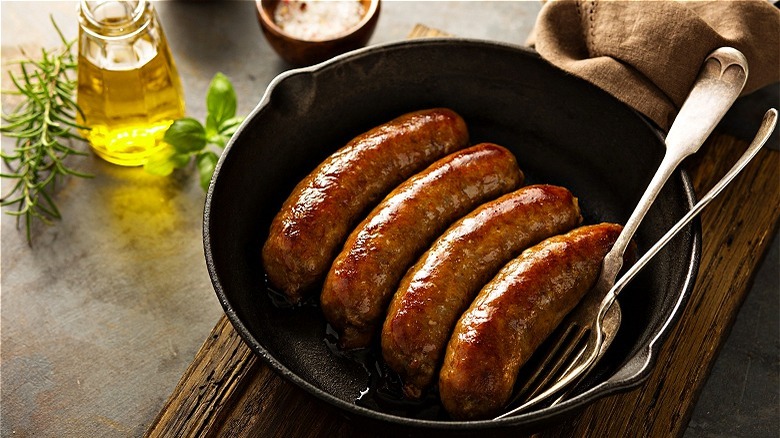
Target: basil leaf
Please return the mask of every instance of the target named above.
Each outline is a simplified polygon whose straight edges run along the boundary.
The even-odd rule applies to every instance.
[[[228,139],[230,138],[225,136],[221,134],[216,134],[208,138],[209,143],[217,146],[221,148],[225,147]]]
[[[207,139],[214,136],[219,134],[219,127],[213,114],[208,114],[206,118],[205,131]]]
[[[209,116],[214,117],[215,126],[218,127],[225,121],[235,116],[237,105],[237,97],[232,85],[228,78],[223,73],[217,73],[212,80],[207,95],[207,109]]]
[[[219,158],[217,154],[211,151],[205,151],[198,154],[196,159],[196,163],[200,176],[200,184],[204,191],[207,191],[209,186],[212,175]]]
[[[144,165],[144,170],[151,174],[161,176],[169,176],[175,168],[181,168],[187,165],[189,161],[189,154],[184,154],[178,153],[171,145],[166,145],[163,149],[151,155]]]
[[[202,149],[206,146],[206,139],[205,130],[200,122],[192,118],[187,117],[175,121],[168,129],[163,137],[163,141],[173,146],[178,153],[189,153],[198,151]]]
[[[234,117],[224,121],[219,127],[219,131],[221,134],[229,137],[232,136],[243,121],[243,117]]]
[[[175,153],[169,159],[175,168],[184,168],[190,161],[191,154],[186,153]]]

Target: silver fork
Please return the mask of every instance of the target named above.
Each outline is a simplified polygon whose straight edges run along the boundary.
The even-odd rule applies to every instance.
[[[727,173],[699,201],[688,213],[684,216],[660,239],[616,282],[601,302],[595,320],[588,346],[592,350],[587,354],[583,349],[582,357],[587,357],[578,368],[568,368],[564,373],[566,382],[580,381],[593,367],[604,354],[606,347],[616,335],[617,327],[604,328],[603,324],[606,320],[606,316],[615,302],[617,296],[623,289],[650,260],[712,201],[720,194],[723,190],[747,165],[755,156],[768,140],[776,126],[778,115],[777,109],[772,108],[766,112],[756,136],[743,154]],[[556,404],[562,400],[563,396],[555,400],[552,404]],[[603,336],[598,335],[603,332]]]
[[[596,315],[587,343],[574,357],[573,361],[562,373],[560,379],[546,391],[522,406],[523,409],[539,402],[563,389],[568,388],[550,404],[555,405],[565,398],[576,382],[580,382],[593,368],[604,354],[619,328],[619,322],[608,316],[615,308],[619,308],[615,301],[619,293],[652,258],[712,201],[719,195],[722,191],[755,156],[768,140],[777,124],[778,113],[776,109],[770,109],[765,114],[758,132],[749,146],[740,158],[723,178],[684,216],[635,263],[614,285],[600,303]],[[517,413],[519,409],[511,413]]]
[[[606,342],[602,335],[605,330],[616,331],[620,324],[621,314],[618,305],[606,307],[601,330],[591,330],[603,300],[611,289],[622,266],[624,254],[637,228],[666,182],[683,160],[697,151],[739,95],[745,84],[748,72],[747,62],[743,54],[734,48],[722,47],[707,56],[692,89],[681,108],[666,138],[666,150],[663,160],[614,245],[603,261],[600,276],[594,287],[577,307],[560,325],[559,337],[546,357],[537,367],[513,401],[526,400],[522,405],[496,418],[502,418],[512,415],[549,398],[574,380],[572,370],[582,373],[609,345],[611,337]],[[594,349],[591,337],[584,341],[590,332],[596,337],[601,348]],[[558,372],[562,369],[566,370],[562,375]]]

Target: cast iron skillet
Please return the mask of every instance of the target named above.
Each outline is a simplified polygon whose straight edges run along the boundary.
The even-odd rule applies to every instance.
[[[681,312],[693,286],[700,254],[700,230],[692,225],[652,262],[620,297],[624,321],[616,340],[594,376],[566,403],[498,421],[451,421],[434,400],[420,405],[392,404],[386,379],[377,379],[371,351],[352,357],[331,352],[325,321],[315,304],[292,309],[279,306],[265,285],[260,255],[272,219],[296,183],[326,157],[356,135],[408,111],[439,106],[450,107],[465,117],[473,143],[490,140],[512,150],[527,177],[526,183],[550,183],[566,186],[579,198],[586,224],[602,221],[625,222],[663,156],[663,139],[642,117],[606,93],[549,65],[533,51],[510,45],[465,39],[425,39],[375,46],[350,53],[309,68],[289,71],[277,77],[228,145],[216,168],[207,197],[204,215],[204,241],[206,262],[216,293],[231,323],[255,353],[285,378],[353,418],[424,432],[531,431],[569,414],[608,394],[636,386],[648,376],[659,347]],[[695,200],[688,176],[681,172],[670,180],[635,236],[641,254],[686,212]]]

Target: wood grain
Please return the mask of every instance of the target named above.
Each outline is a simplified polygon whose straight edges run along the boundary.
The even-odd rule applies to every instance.
[[[448,37],[453,36],[437,29],[431,28],[421,24],[416,24],[407,36],[408,39],[420,38],[439,37]]]
[[[175,436],[180,437],[202,436],[212,430],[226,412],[224,406],[233,406],[232,401],[243,392],[245,386],[255,376],[259,361],[235,331],[227,318],[223,315],[198,352],[177,386],[147,432],[146,436],[163,437]]]
[[[780,167],[780,152],[764,150],[731,185],[702,215],[703,252],[699,276],[696,285],[682,317],[661,350],[658,362],[648,381],[635,390],[602,399],[584,410],[572,419],[538,435],[542,437],[593,436],[680,436],[685,428],[697,399],[719,350],[724,343],[758,266],[776,229],[780,215],[780,188],[777,171]],[[254,356],[223,315],[145,436],[275,436],[296,437],[319,436],[353,436],[378,431],[346,419],[333,409],[278,376]],[[718,180],[745,149],[746,143],[731,137],[713,135],[695,159],[686,163],[697,193],[704,193]]]

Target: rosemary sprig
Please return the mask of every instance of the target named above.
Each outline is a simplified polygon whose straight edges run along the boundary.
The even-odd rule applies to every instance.
[[[20,74],[8,73],[16,90],[2,92],[22,96],[22,100],[10,114],[3,114],[2,119],[6,124],[0,127],[0,132],[9,137],[15,138],[15,148],[9,152],[0,150],[0,156],[10,172],[0,173],[0,177],[16,180],[11,189],[0,200],[1,206],[16,206],[15,210],[6,212],[17,217],[17,227],[20,220],[24,219],[28,243],[32,244],[31,227],[35,219],[50,225],[52,221],[62,217],[52,197],[57,181],[67,175],[92,177],[66,166],[65,159],[71,155],[88,155],[72,146],[72,140],[85,141],[75,130],[87,128],[76,123],[76,115],[82,113],[74,98],[78,81],[70,76],[77,70],[77,60],[72,50],[76,40],[68,41],[52,18],[52,22],[64,46],[53,50],[42,49],[40,59],[34,59],[22,52],[26,59],[17,62]]]

